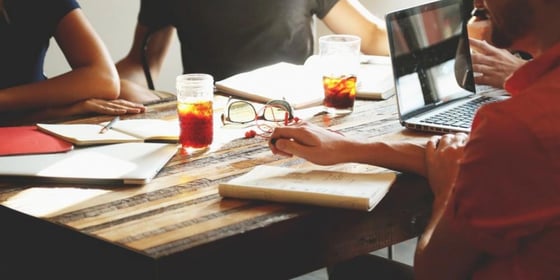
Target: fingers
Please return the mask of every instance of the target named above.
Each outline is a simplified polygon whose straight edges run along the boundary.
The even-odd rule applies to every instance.
[[[437,136],[433,136],[428,140],[427,147],[428,148],[431,150],[433,150],[437,148],[439,144],[441,137],[440,135],[435,135]]]
[[[451,146],[456,147],[460,147],[465,145],[468,140],[468,135],[464,133],[457,133],[453,134],[437,135],[431,137],[428,141],[427,146],[427,150],[431,152],[440,149],[444,149]]]
[[[110,100],[109,103],[110,106],[116,109],[122,110],[123,109],[127,111],[129,113],[140,113],[145,111],[145,106],[141,104],[128,101],[129,100],[120,99],[116,99],[118,100]]]
[[[496,65],[496,61],[497,62],[492,56],[486,54],[474,53],[471,56],[472,64],[473,62],[473,67],[475,67],[475,65]]]
[[[269,146],[271,150],[274,154],[278,154],[282,155],[291,156],[294,154],[294,150],[298,150],[298,146],[309,146],[313,145],[313,141],[314,137],[310,136],[308,131],[303,129],[304,124],[297,124],[292,126],[276,127],[273,131],[270,136]]]
[[[116,115],[120,115],[130,113],[140,113],[145,111],[145,107],[141,104],[134,103],[129,101],[120,99],[114,100],[92,99],[87,100],[85,105],[88,111],[103,114]]]
[[[274,155],[281,155],[290,157],[298,153],[294,151],[299,150],[297,146],[302,146],[293,140],[295,139],[293,139],[279,138],[269,142],[269,146]]]
[[[487,55],[492,52],[493,49],[491,45],[489,44],[484,40],[480,40],[472,38],[469,38],[469,43],[472,49],[473,49],[477,52]]]

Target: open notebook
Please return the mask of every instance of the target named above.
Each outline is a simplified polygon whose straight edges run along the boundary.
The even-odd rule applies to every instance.
[[[32,155],[8,156],[0,157],[0,178],[8,180],[20,180],[42,182],[68,183],[105,184],[145,184],[151,181],[165,165],[175,154],[177,150],[177,144],[133,142],[77,148],[65,153],[40,154]]]
[[[130,142],[166,142],[175,143],[178,141],[180,132],[178,120],[144,119],[129,119],[116,121],[111,128],[104,133],[99,133],[107,122],[96,124],[45,124],[41,123],[37,124],[38,129],[44,132],[55,136],[77,145],[83,146],[90,145],[108,144]]]

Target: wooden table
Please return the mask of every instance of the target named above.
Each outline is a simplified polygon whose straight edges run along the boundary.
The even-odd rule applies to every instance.
[[[307,166],[311,164],[297,158],[285,158],[272,155],[263,138],[243,139],[243,130],[221,128],[217,124],[215,145],[207,152],[195,155],[177,154],[150,184],[139,186],[102,186],[11,183],[0,181],[0,279],[136,279],[286,279],[403,241],[418,235],[430,213],[432,196],[424,178],[409,174],[400,174],[390,192],[371,213],[357,211],[220,198],[217,191],[217,184],[249,171],[255,165],[266,164],[289,166]],[[423,139],[427,136],[403,130],[397,121],[395,99],[384,101],[358,101],[352,114],[330,121],[330,127],[351,136],[395,138]],[[126,116],[130,118],[174,118],[176,114],[174,102],[152,105],[145,114]],[[109,116],[78,119],[71,122],[99,122],[109,120]],[[349,164],[335,168],[364,168],[369,170],[378,168]],[[313,122],[324,123],[324,117],[320,115],[312,118]]]

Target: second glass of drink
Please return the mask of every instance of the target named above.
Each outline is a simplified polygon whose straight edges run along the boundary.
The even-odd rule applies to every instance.
[[[179,140],[182,148],[188,151],[206,148],[212,144],[213,138],[213,95],[214,91],[213,78],[211,75],[194,73],[196,74],[186,74],[177,76],[176,80],[177,100],[177,108],[180,127],[180,133]]]
[[[360,50],[361,38],[353,35],[337,34],[335,35],[326,35],[319,38],[319,51],[323,74],[323,79],[324,97],[323,104],[327,112],[332,115],[342,115],[352,113],[356,94],[357,74],[359,70],[360,58]]]

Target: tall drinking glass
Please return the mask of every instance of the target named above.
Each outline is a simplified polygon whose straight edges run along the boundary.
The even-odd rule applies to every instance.
[[[352,113],[356,95],[357,75],[359,70],[360,58],[360,50],[361,38],[353,35],[337,34],[335,35],[326,35],[319,38],[319,51],[323,74],[323,80],[324,96],[323,105],[328,113],[334,115],[342,115]]]
[[[177,76],[176,80],[177,100],[177,108],[180,127],[180,133],[179,142],[186,151],[205,148],[211,145],[213,138],[213,95],[214,89],[212,76],[207,74],[186,74]]]

